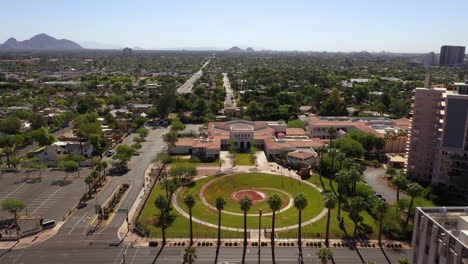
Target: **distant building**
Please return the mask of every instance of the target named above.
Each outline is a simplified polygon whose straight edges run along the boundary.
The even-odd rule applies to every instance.
[[[468,181],[468,82],[454,84],[455,89],[451,92],[445,88],[417,88],[415,91],[412,127],[409,145],[407,170],[410,178],[435,185],[441,184],[451,186],[454,193],[467,197]]]
[[[384,153],[404,153],[406,148],[407,136],[402,132],[409,130],[410,124],[410,120],[406,118],[393,119],[382,117],[344,117],[339,116],[335,117],[330,117],[318,116],[311,114],[308,120],[307,130],[311,138],[318,138],[326,140],[331,139],[328,130],[331,126],[337,129],[337,133],[336,138],[340,138],[348,133],[352,130],[357,130],[368,133],[371,133],[378,137],[385,139],[385,145],[381,152]]]
[[[463,46],[442,46],[441,49],[439,63],[442,66],[456,66],[463,65],[464,61],[465,53],[465,47]]]
[[[431,67],[429,66],[434,66],[435,64],[435,53],[433,52],[429,52],[431,53],[426,54],[424,58],[424,66]]]
[[[127,47],[123,49],[123,55],[126,56],[132,56],[133,50],[130,48]]]
[[[451,264],[468,263],[468,207],[434,207],[430,208],[417,208],[415,214],[412,241],[413,255],[411,263],[419,264],[432,263],[440,263]]]

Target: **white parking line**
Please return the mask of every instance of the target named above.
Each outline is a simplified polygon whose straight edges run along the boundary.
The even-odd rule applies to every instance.
[[[40,208],[51,198],[53,198],[51,197],[62,189],[57,189],[54,193],[49,196],[38,208],[31,213],[31,215],[33,214]]]
[[[12,194],[18,190],[27,183],[24,183],[22,184],[16,188],[12,191],[10,192],[6,195],[0,199],[0,200],[4,200],[5,199]]]

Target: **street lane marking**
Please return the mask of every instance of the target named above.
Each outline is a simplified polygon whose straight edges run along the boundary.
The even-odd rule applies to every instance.
[[[77,221],[69,232],[68,235],[71,235],[72,232],[78,225],[86,216],[88,213],[89,212],[85,212],[85,214]]]

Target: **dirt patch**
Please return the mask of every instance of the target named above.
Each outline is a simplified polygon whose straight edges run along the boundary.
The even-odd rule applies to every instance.
[[[246,189],[244,190],[240,190],[233,193],[232,196],[236,201],[240,200],[243,196],[247,195],[253,202],[260,202],[265,201],[268,197],[268,195],[264,192],[254,189]]]

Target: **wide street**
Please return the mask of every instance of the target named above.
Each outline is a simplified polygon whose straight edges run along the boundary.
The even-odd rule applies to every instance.
[[[127,263],[140,263],[149,264],[153,262],[157,255],[156,263],[183,263],[184,247],[165,247],[157,257],[161,248],[133,247],[126,244],[122,244],[118,247],[109,246],[103,243],[95,243],[79,248],[75,247],[71,248],[66,247],[52,248],[42,248],[36,247],[25,250],[17,250],[7,253],[0,251],[0,255],[4,254],[0,259],[1,263],[17,264],[30,263],[38,263],[57,264],[66,263],[70,264],[75,263],[110,263],[114,264]],[[359,249],[359,252],[345,248],[332,248],[334,255],[334,263],[365,263],[368,261],[374,261],[377,263],[395,263],[399,260],[405,258],[409,258],[410,250],[370,249]],[[227,263],[232,264],[241,262],[243,251],[242,247],[235,248],[220,248],[220,250],[217,263]],[[275,250],[277,263],[297,263],[297,248],[285,248],[277,247]],[[195,263],[214,263],[216,252],[216,247],[206,248],[197,248],[197,259]],[[303,248],[304,263],[321,263],[316,255],[317,249],[309,248]],[[246,263],[258,263],[258,249],[253,247],[248,247],[246,254]],[[261,263],[271,263],[271,249],[267,247],[261,248]]]
[[[181,86],[177,89],[177,92],[180,94],[186,93],[190,93],[192,90],[194,83],[202,76],[203,72],[203,68],[209,64],[210,60],[206,61],[200,69],[200,70],[195,73]]]

